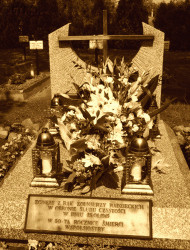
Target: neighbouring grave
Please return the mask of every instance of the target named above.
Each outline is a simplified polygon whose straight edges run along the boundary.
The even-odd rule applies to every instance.
[[[0,223],[0,240],[25,242],[30,239],[39,241],[72,243],[94,245],[106,245],[155,248],[172,249],[190,249],[190,243],[189,233],[190,227],[190,181],[188,167],[177,143],[173,132],[161,119],[158,123],[161,139],[156,139],[153,146],[161,153],[153,158],[151,176],[154,193],[153,196],[129,194],[121,194],[122,172],[118,172],[119,184],[116,189],[110,189],[104,186],[99,186],[81,197],[80,191],[65,192],[63,181],[59,188],[41,187],[32,187],[31,183],[33,179],[32,156],[32,150],[36,144],[36,140],[14,169],[4,180],[0,189],[0,209],[2,216]],[[62,43],[59,48],[59,36],[68,34],[69,24],[60,29],[50,34],[50,62],[52,97],[56,93],[61,93],[71,89],[73,78],[80,85],[83,81],[85,73],[83,69],[75,68],[72,61],[76,61],[80,64],[85,65],[76,55],[67,42]],[[152,67],[151,77],[162,74],[164,39],[165,34],[143,23],[145,33],[154,36],[153,44],[145,41],[133,61],[141,72]],[[63,166],[67,166],[67,161],[70,157],[67,149],[60,144],[60,161]],[[156,91],[158,106],[160,105],[161,85]],[[162,168],[152,168],[158,166],[159,161]]]

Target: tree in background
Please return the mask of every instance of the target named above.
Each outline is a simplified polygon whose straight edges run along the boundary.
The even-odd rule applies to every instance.
[[[83,0],[82,4],[80,0],[70,0],[69,9],[69,15],[70,21],[72,24],[72,32],[73,34],[84,35],[91,34],[89,35],[98,34],[102,34],[102,18],[104,6],[104,1],[102,0]]]
[[[148,22],[148,13],[146,8],[144,5],[143,0],[132,0],[134,1],[128,0],[120,0],[116,11],[116,15],[114,24],[111,28],[111,33],[114,34],[142,34],[142,22]],[[115,46],[118,44],[119,47],[126,48],[128,45],[136,47],[139,43],[137,42],[133,42],[125,41],[123,42],[114,42]]]
[[[174,3],[176,2],[171,2],[167,4],[165,3],[161,3],[157,10],[157,11],[154,24],[156,28],[160,29],[161,30],[166,33],[165,34],[166,40],[170,40],[170,44],[171,44],[170,48],[176,50],[186,50],[190,49],[190,38],[189,34],[190,20],[190,4],[187,0],[186,2],[182,2]]]
[[[134,1],[128,0],[120,0],[117,8],[116,15],[116,23],[115,28],[117,33],[135,34],[139,34],[142,33],[142,22],[148,22],[148,13],[143,3],[143,0],[132,0]]]
[[[19,35],[20,35],[25,32],[26,28],[26,24],[25,19],[27,15],[27,11],[29,10],[29,6],[22,0],[14,0],[9,4],[5,4],[5,3],[1,5],[0,18],[0,46],[3,47],[7,47],[11,48],[18,47],[19,43]],[[22,28],[21,26],[22,23]]]
[[[35,38],[40,39],[47,40],[48,34],[59,27],[59,25],[58,20],[59,22],[58,10],[57,1],[55,0],[38,0],[37,6],[38,16],[36,17],[37,19],[37,26],[35,30]]]
[[[146,8],[148,12],[148,14],[150,17],[153,11],[153,16],[155,14],[158,6],[153,0],[143,0],[144,5]]]
[[[42,39],[46,42],[48,39],[48,34],[54,30],[67,23],[68,22],[64,17],[60,15],[57,4],[57,0],[42,0],[34,1],[18,0],[14,0],[8,3],[3,2],[0,6],[0,48],[11,48],[19,46],[19,35],[27,35],[31,39],[35,38],[36,39]],[[22,24],[22,32],[21,28],[20,24]]]

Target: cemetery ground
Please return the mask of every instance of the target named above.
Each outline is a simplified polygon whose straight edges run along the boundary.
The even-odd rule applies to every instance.
[[[178,97],[177,101],[169,106],[161,115],[161,118],[173,128],[182,125],[186,127],[190,127],[190,103],[190,90],[189,86],[190,78],[189,72],[190,58],[190,52],[165,52],[164,59],[164,74],[162,96],[163,102],[167,99],[171,99],[174,97]],[[39,124],[40,127],[46,123],[48,115],[48,109],[50,106],[51,95],[50,90],[50,80],[47,80],[48,82],[47,86],[40,91],[23,102],[19,102],[9,101],[5,102],[0,101],[0,124],[6,125],[10,125],[14,123],[19,123],[30,117],[34,124]],[[11,64],[22,61],[22,50],[14,50],[14,54],[10,51],[0,51],[0,72],[5,72],[1,69],[6,69],[6,64],[10,64],[10,55],[14,56]],[[40,67],[41,71],[49,71],[48,52],[47,50],[39,53]],[[129,53],[128,51],[114,51],[110,55],[111,60],[116,56],[120,58],[123,56],[130,61],[136,52]],[[87,52],[89,53],[79,50],[78,53],[87,63],[94,61],[94,51]],[[7,76],[0,74],[0,84],[4,85],[9,77],[7,72]],[[35,63],[35,55],[33,52],[29,55],[29,51],[27,60],[32,59]],[[0,140],[0,146],[4,144],[5,140]]]

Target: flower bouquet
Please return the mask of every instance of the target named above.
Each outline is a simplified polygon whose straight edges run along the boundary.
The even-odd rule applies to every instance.
[[[154,125],[153,117],[170,104],[168,103],[159,109],[149,112],[149,108],[153,99],[153,94],[158,84],[158,76],[148,80],[149,76],[149,72],[145,72],[141,75],[133,65],[125,63],[123,58],[119,65],[116,60],[113,62],[108,58],[103,67],[97,71],[93,71],[87,67],[84,83],[80,86],[73,82],[77,92],[76,98],[72,98],[68,93],[60,94],[63,105],[57,121],[60,134],[65,146],[70,153],[71,159],[65,168],[70,174],[65,185],[65,189],[69,191],[80,188],[82,193],[86,193],[101,185],[111,188],[118,188],[118,180],[117,171],[121,171],[125,162],[125,150],[131,138],[139,133],[145,137],[149,137],[149,132]]]

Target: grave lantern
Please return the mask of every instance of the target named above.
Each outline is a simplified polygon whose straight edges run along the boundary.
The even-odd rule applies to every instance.
[[[59,93],[57,93],[57,95],[56,93],[51,101],[51,108],[57,109],[58,108],[62,105],[61,97]]]
[[[31,64],[30,73],[31,77],[33,78],[35,75],[34,66],[35,65]]]
[[[49,132],[53,135],[57,135],[58,133],[58,126],[56,126],[57,122],[57,118],[60,118],[62,113],[61,111],[62,107],[62,102],[60,94],[56,93],[51,101],[50,114],[51,117],[49,121]]]
[[[148,144],[145,138],[138,136],[134,138],[133,138],[127,150],[126,160],[126,164],[123,173],[122,189],[122,193],[139,194],[146,195],[151,194],[149,195],[153,195],[153,192],[151,180],[151,161],[152,157],[149,149]]]
[[[47,128],[43,128],[37,139],[37,141],[35,147],[32,151],[32,162],[33,168],[34,178],[32,181],[31,186],[51,187],[55,187],[59,186],[57,178],[59,173],[60,173],[60,154],[59,143],[55,142],[53,137],[49,132]]]

